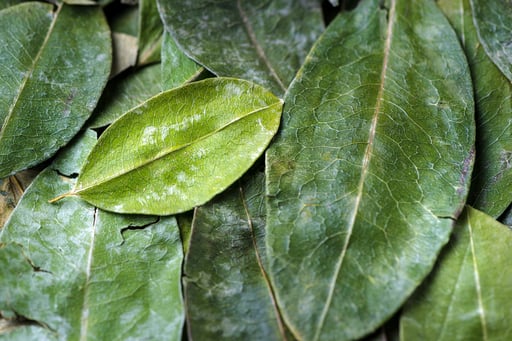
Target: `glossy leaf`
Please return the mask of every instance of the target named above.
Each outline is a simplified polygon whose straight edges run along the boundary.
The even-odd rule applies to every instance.
[[[401,319],[401,340],[469,341],[488,340],[508,340],[512,338],[512,330],[508,317],[512,316],[512,307],[507,303],[512,295],[512,269],[510,265],[510,251],[512,247],[512,231],[506,226],[502,225],[484,213],[468,207],[456,224],[454,235],[441,257],[435,270],[428,280],[413,297],[406,307]]]
[[[158,12],[156,0],[139,0],[139,23],[138,44],[139,48],[138,57],[138,64],[141,65],[153,63],[160,61],[162,38],[164,29]]]
[[[100,100],[93,116],[90,121],[88,126],[94,128],[105,126],[110,124],[120,117],[129,110],[161,92],[162,92],[161,68],[159,64],[144,67],[133,71],[133,72],[120,75],[112,79],[108,84]]]
[[[278,128],[282,109],[282,101],[266,90],[250,82],[240,80],[215,78],[194,83],[162,93],[122,116],[105,131],[86,162],[73,193],[94,205],[104,209],[121,213],[135,213],[165,215],[186,211],[206,202],[225,189],[243,174],[263,152]]]
[[[40,3],[25,3],[0,11],[0,32],[7,32],[0,35],[0,66],[3,70],[0,74],[0,120],[2,124],[0,132],[0,178],[36,164],[50,157],[77,133],[94,108],[106,82],[110,71],[111,55],[111,45],[109,28],[100,8],[85,6],[75,7],[61,4],[56,13],[52,13],[52,6]]]
[[[101,211],[76,198],[49,205],[48,200],[63,191],[70,190],[76,180],[62,174],[59,164],[66,164],[67,168],[61,170],[76,172],[95,142],[95,134],[89,131],[80,139],[53,164],[41,173],[28,189],[0,235],[0,311],[13,313],[32,322],[18,326],[7,335],[12,340],[39,340],[44,335],[52,334],[51,340],[93,340],[157,339],[163,335],[170,340],[181,340],[181,331],[184,318],[180,286],[182,250],[175,218],[124,216]]]
[[[473,18],[479,37],[483,47],[489,56],[508,79],[512,82],[512,3],[507,0],[497,0],[493,1],[481,0],[471,0],[471,4],[473,11]]]
[[[166,32],[164,32],[162,43],[161,70],[163,87],[166,89],[171,89],[194,80],[204,69],[184,54],[177,45],[173,38]]]
[[[466,52],[472,75],[475,92],[476,115],[477,129],[476,159],[469,200],[472,206],[496,218],[502,214],[512,200],[512,126],[508,123],[512,112],[512,84],[493,63],[487,55],[479,42],[473,22],[469,0],[442,0],[437,3],[448,17],[456,30]]]
[[[190,340],[281,340],[286,339],[282,322],[273,297],[260,255],[262,250],[257,247],[257,239],[263,237],[264,229],[263,175],[255,176],[243,186],[234,186],[205,206],[196,209],[193,222],[193,227],[189,250],[184,267],[185,279],[184,283],[187,312],[187,323]]]
[[[345,340],[358,338],[374,330],[394,313],[430,271],[441,248],[448,240],[454,219],[461,211],[468,189],[473,157],[474,132],[472,86],[464,54],[451,27],[434,2],[427,0],[395,0],[384,3],[378,0],[367,0],[351,11],[338,16],[317,43],[287,93],[281,131],[267,153],[267,188],[268,200],[266,240],[270,274],[281,310],[292,331],[299,340]]]
[[[269,88],[275,93],[280,95],[284,93],[304,59],[306,54],[323,29],[322,19],[318,2],[314,1],[276,0],[266,2],[233,0],[225,1],[159,0],[159,9],[165,26],[185,52],[189,56],[215,74],[221,76],[231,76],[249,80]]]

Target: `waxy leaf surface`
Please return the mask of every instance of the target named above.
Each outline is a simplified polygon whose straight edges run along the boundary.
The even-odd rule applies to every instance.
[[[225,189],[246,172],[266,148],[279,126],[282,107],[282,101],[260,86],[243,80],[214,78],[193,83],[162,93],[122,116],[104,132],[86,162],[73,192],[94,205],[107,210],[123,213],[136,213],[166,215],[186,211],[206,202]]]
[[[40,3],[25,3],[0,11],[0,97],[0,178],[36,164],[50,157],[77,133],[96,105],[110,72],[111,52],[110,31],[100,8],[85,6],[75,7],[61,4],[54,14],[51,5]]]
[[[449,341],[512,340],[512,329],[509,318],[512,314],[512,306],[508,303],[512,294],[512,268],[510,264],[510,255],[512,248],[512,230],[480,211],[467,207],[455,226],[452,238],[439,259],[437,266],[428,279],[408,303],[401,318],[401,340]]]
[[[276,0],[264,2],[253,0],[248,1],[234,0],[221,1],[195,0],[158,0],[159,8],[165,27],[189,56],[215,74],[222,76],[231,76],[249,80],[269,88],[278,95],[283,95],[303,61],[312,44],[323,30],[322,20],[319,3],[314,1]]]
[[[481,42],[485,50],[489,56],[508,79],[512,82],[512,3],[508,0],[496,0],[492,1],[484,0],[471,0],[471,4],[473,11],[473,19]]]
[[[204,206],[197,208],[195,212],[189,251],[186,258],[184,270],[185,303],[187,308],[187,323],[190,339],[199,340],[286,340],[284,328],[263,266],[264,249],[260,248],[264,232],[264,177],[255,173],[251,179],[231,188]]]
[[[487,55],[479,41],[472,19],[471,8],[468,0],[443,0],[437,2],[448,18],[457,32],[467,56],[472,76],[475,96],[476,134],[476,156],[469,201],[472,206],[496,218],[501,215],[512,201],[512,126],[509,122],[512,111],[512,83],[501,72]]]
[[[474,132],[472,86],[466,60],[455,33],[434,2],[427,0],[396,0],[390,1],[366,0],[357,8],[338,17],[315,45],[286,96],[281,131],[267,153],[267,193],[268,197],[266,241],[270,275],[283,315],[295,337],[306,340],[345,340],[358,338],[374,330],[394,313],[430,271],[441,248],[448,240],[454,219],[460,213],[467,194],[473,157]]]
[[[0,311],[15,314],[33,322],[19,326],[5,335],[11,340],[102,340],[157,339],[163,335],[170,340],[180,340],[184,316],[180,285],[181,273],[182,250],[175,218],[146,217],[114,214],[99,210],[76,198],[49,205],[48,200],[63,191],[70,190],[76,180],[66,176],[69,171],[75,174],[96,141],[95,133],[88,131],[83,138],[78,139],[71,149],[67,149],[58,159],[38,176],[27,190],[0,235]]]

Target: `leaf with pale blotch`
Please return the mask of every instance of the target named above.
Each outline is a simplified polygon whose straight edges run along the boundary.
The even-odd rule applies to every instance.
[[[264,176],[258,173],[251,173],[251,177],[230,189],[207,204],[195,210],[189,251],[186,258],[184,269],[184,290],[187,309],[187,323],[190,339],[201,340],[287,340],[286,331],[275,302],[270,284],[264,268],[264,250],[261,246],[261,242],[264,237],[265,216],[264,197]]]
[[[0,178],[36,164],[50,157],[77,133],[96,105],[110,72],[111,56],[111,42],[109,29],[101,9],[96,7],[69,6],[62,3],[54,14],[52,5],[32,2],[10,7],[0,12],[0,68],[0,120],[1,124],[0,137]]]
[[[462,209],[468,190],[473,158],[474,131],[472,86],[466,59],[455,34],[436,4],[429,0],[394,0],[383,3],[378,0],[362,1],[357,8],[337,17],[316,44],[287,93],[281,131],[267,153],[267,193],[268,197],[266,241],[270,275],[283,316],[297,338],[311,340],[345,340],[358,338],[376,329],[396,311],[430,271],[442,246],[448,241],[454,219]]]
[[[499,223],[489,216],[468,206],[457,222],[451,239],[440,258],[437,267],[408,303],[401,317],[401,340],[449,341],[512,340],[512,329],[509,318],[512,314],[512,306],[508,303],[512,294],[512,268],[510,264],[510,251],[512,247],[512,231],[506,226]]]
[[[174,40],[167,32],[164,32],[162,43],[161,60],[161,66],[162,84],[165,89],[170,89],[189,82],[195,79],[204,69],[183,53]]]
[[[119,75],[108,82],[105,90],[102,95],[88,126],[92,128],[102,127],[110,124],[120,117],[129,110],[156,95],[162,92],[161,68],[159,64],[155,64],[140,68],[131,72]]]
[[[473,13],[473,19],[481,44],[489,56],[505,76],[512,82],[512,3],[508,0],[497,0],[493,1],[483,0],[470,0]]]
[[[77,195],[96,206],[106,210],[122,213],[135,213],[165,215],[183,212],[206,202],[224,190],[246,172],[267,147],[278,128],[283,102],[264,88],[246,81],[226,78],[214,78],[192,83],[163,93],[128,112],[110,126],[102,135],[87,160],[78,178],[77,184],[71,195]]]
[[[57,160],[39,175],[27,190],[0,235],[0,310],[3,316],[10,315],[13,326],[5,336],[10,340],[41,340],[45,336],[55,340],[93,340],[159,339],[163,334],[168,340],[181,340],[184,315],[180,288],[182,252],[178,229],[174,218],[166,218],[119,215],[101,211],[76,198],[49,205],[48,200],[60,193],[71,189],[76,179],[61,175],[69,172],[76,173],[95,142],[97,136],[88,130],[83,137],[75,141],[73,147],[60,154]],[[16,324],[24,319],[29,322]]]
[[[215,74],[221,76],[230,76],[250,80],[271,89],[277,94],[283,94],[299,68],[311,46],[323,30],[322,18],[319,3],[315,1],[275,0],[263,2],[254,0],[248,1],[233,0],[217,2],[205,0],[159,0],[159,9],[165,26],[185,52],[189,56]]]
[[[512,84],[493,63],[487,55],[479,42],[472,18],[469,0],[443,0],[437,2],[440,7],[446,14],[458,34],[466,53],[471,71],[475,93],[476,120],[477,126],[476,156],[469,201],[472,206],[496,218],[502,214],[512,200],[512,164],[512,127],[509,122],[512,111]]]
[[[160,61],[162,40],[162,37],[164,29],[158,12],[156,0],[139,0],[139,14],[138,47],[137,65],[143,65],[158,62]]]

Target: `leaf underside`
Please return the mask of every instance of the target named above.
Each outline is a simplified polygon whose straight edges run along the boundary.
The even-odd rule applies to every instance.
[[[454,219],[459,213],[466,197],[473,158],[472,148],[474,141],[473,102],[468,66],[456,36],[449,24],[433,2],[394,0],[381,5],[379,0],[368,0],[334,20],[316,44],[286,95],[281,132],[267,153],[267,177],[268,213],[266,237],[270,276],[284,317],[297,339],[313,340],[345,340],[358,338],[374,330],[395,312],[429,272],[441,248],[448,240]]]

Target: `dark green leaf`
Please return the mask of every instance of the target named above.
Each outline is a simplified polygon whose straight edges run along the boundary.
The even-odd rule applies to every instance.
[[[383,4],[378,0],[360,2],[359,7],[338,17],[319,40],[287,93],[281,132],[267,153],[267,190],[268,198],[267,237],[269,271],[284,318],[297,338],[311,340],[345,340],[358,338],[374,330],[394,313],[430,271],[441,248],[448,240],[454,219],[462,208],[467,192],[473,157],[474,132],[472,86],[465,57],[455,34],[435,3],[429,0],[392,0]]]
[[[512,294],[512,268],[510,264],[510,251],[512,247],[512,231],[489,216],[468,206],[455,227],[455,232],[441,257],[437,267],[429,279],[411,299],[401,318],[401,341],[414,340],[453,341],[508,340],[512,339],[512,331],[509,318],[512,314],[512,306],[508,303]]]
[[[204,69],[189,58],[181,51],[172,37],[166,32],[164,33],[162,44],[161,69],[163,87],[166,89],[171,89],[186,83],[196,78]]]
[[[226,1],[190,0],[185,1],[177,0],[159,0],[159,9],[166,28],[183,48],[186,54],[215,74],[222,76],[231,76],[250,80],[267,87],[277,94],[283,94],[303,61],[308,50],[323,29],[322,19],[318,2],[312,1],[276,0],[263,2],[254,0],[250,1],[230,0]]]
[[[474,22],[481,42],[488,55],[508,79],[512,82],[512,2],[509,0],[496,0],[492,1],[486,0],[471,0],[471,4],[473,11]]]
[[[470,67],[475,91],[477,133],[476,156],[475,169],[473,175],[469,202],[476,208],[496,218],[502,214],[512,200],[512,127],[509,122],[512,111],[512,84],[491,61],[480,44],[472,21],[471,10],[469,0],[441,0],[438,4],[448,17],[458,34],[466,53]]]
[[[184,285],[187,310],[187,322],[190,340],[281,340],[286,339],[284,328],[263,266],[262,249],[257,246],[262,240],[264,229],[264,178],[262,174],[256,174],[242,186],[235,186],[205,206],[198,208],[195,212],[190,246],[184,267],[185,277]]]
[[[105,131],[86,162],[73,192],[94,205],[104,209],[122,213],[135,213],[165,215],[186,211],[206,202],[229,186],[245,172],[263,152],[278,129],[282,107],[282,101],[263,88],[247,81],[232,79],[213,78],[193,83],[162,93],[122,116]]]
[[[138,65],[142,65],[160,61],[162,38],[163,31],[164,31],[157,7],[156,0],[139,0],[139,22],[138,45],[139,52],[138,53]]]
[[[109,82],[100,100],[93,116],[88,126],[94,128],[105,126],[113,122],[129,110],[161,92],[162,93],[161,68],[158,64],[144,67],[137,70],[131,73],[122,74],[116,77]]]
[[[0,132],[0,178],[43,161],[51,156],[75,135],[93,110],[110,73],[111,54],[111,45],[109,28],[100,8],[85,6],[74,7],[62,4],[54,14],[51,5],[40,3],[26,3],[8,8],[0,12],[0,68],[0,120],[2,124]]]
[[[0,235],[0,311],[13,313],[34,322],[15,328],[21,340],[40,340],[42,334],[55,334],[53,339],[68,340],[94,340],[156,339],[164,335],[167,340],[180,340],[184,317],[180,286],[182,250],[175,218],[123,216],[101,211],[76,198],[49,205],[48,200],[57,194],[70,189],[76,180],[62,175],[59,164],[66,164],[69,170],[76,172],[96,140],[94,133],[88,131],[84,138],[78,140],[74,147],[59,157],[57,162],[42,172],[28,189]]]
[[[23,0],[0,0],[0,10],[4,9],[8,7],[16,5],[21,3],[25,1]]]

